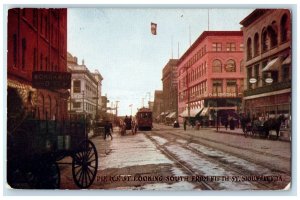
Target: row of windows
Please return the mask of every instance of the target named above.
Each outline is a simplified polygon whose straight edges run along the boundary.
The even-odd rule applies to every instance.
[[[242,79],[240,82],[240,86],[237,85],[237,80],[235,79],[230,79],[224,80],[220,79],[216,79],[212,81],[212,94],[216,94],[223,93],[223,85],[226,84],[226,93],[234,94],[235,95],[239,92],[243,91],[243,83]],[[207,81],[204,81],[190,88],[189,87],[189,91],[185,90],[185,91],[179,93],[179,101],[181,102],[188,99],[188,94],[190,98],[195,98],[199,97],[207,92]],[[189,92],[190,94],[187,93]]]
[[[203,47],[199,49],[197,53],[191,58],[190,58],[184,66],[184,68],[188,68],[198,61],[200,59],[206,54],[206,45],[203,46]]]
[[[81,81],[79,80],[74,80],[73,83],[73,93],[81,93],[82,89],[81,88]],[[95,97],[97,93],[96,89],[93,89],[89,84],[85,84],[85,93],[86,91],[85,95],[91,96],[90,94],[92,93]]]
[[[217,52],[224,51],[222,47],[222,43],[212,43],[212,51]],[[232,42],[228,42],[230,43],[226,43],[226,51],[237,51],[236,47],[236,43]],[[241,44],[240,45],[239,51],[243,51],[244,50],[244,46],[245,45]]]
[[[96,111],[96,106],[93,105],[88,103],[85,103],[85,110],[88,111],[92,111],[90,112]],[[78,109],[82,108],[82,102],[73,102],[73,108]]]
[[[280,42],[283,43],[289,41],[291,36],[290,35],[290,20],[287,14],[285,14],[281,17],[280,24],[280,33],[278,30],[278,26],[276,21],[274,21],[270,24],[262,29],[261,33],[259,34],[258,32],[254,34],[253,43],[251,38],[250,36],[247,40],[247,60],[251,59],[277,46],[279,42],[278,42],[280,37]]]
[[[229,59],[229,61],[228,59],[224,65],[224,71],[227,72],[236,72],[237,70],[237,66],[235,60],[231,59]],[[217,73],[221,73],[223,70],[222,63],[219,59],[215,59],[212,64],[212,72]],[[243,72],[243,59],[240,63],[240,72]]]

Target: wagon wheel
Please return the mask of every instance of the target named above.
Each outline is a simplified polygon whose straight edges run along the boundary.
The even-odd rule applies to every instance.
[[[79,146],[79,151],[74,154],[73,156],[72,165],[72,170],[73,178],[75,182],[76,185],[81,188],[88,188],[93,182],[96,176],[98,167],[98,156],[96,148],[94,144],[89,140],[84,140]]]
[[[53,161],[49,161],[45,160],[47,161],[42,161],[37,163],[33,163],[26,175],[27,177],[27,181],[29,185],[32,189],[58,189],[60,186],[60,171],[57,163]]]

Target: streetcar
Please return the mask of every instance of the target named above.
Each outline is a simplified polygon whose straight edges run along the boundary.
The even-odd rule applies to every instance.
[[[136,120],[137,126],[139,130],[151,130],[153,126],[152,123],[153,122],[152,115],[152,111],[148,108],[144,108],[144,107],[139,109],[136,115]]]

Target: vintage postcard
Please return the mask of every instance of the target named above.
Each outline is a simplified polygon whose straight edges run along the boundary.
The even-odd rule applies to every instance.
[[[292,131],[291,111],[292,93],[292,31],[293,13],[290,8],[231,8],[156,8],[79,7],[59,8],[20,7],[7,9],[7,147],[6,168],[7,188],[12,189],[80,189],[134,191],[138,190],[171,191],[272,191],[289,190],[293,181],[291,173]]]

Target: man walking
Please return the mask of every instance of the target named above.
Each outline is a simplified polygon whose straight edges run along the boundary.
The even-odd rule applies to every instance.
[[[105,140],[107,136],[111,136],[111,141],[113,138],[111,132],[113,132],[113,130],[112,123],[107,120],[106,119],[104,127],[105,131],[104,138]]]

